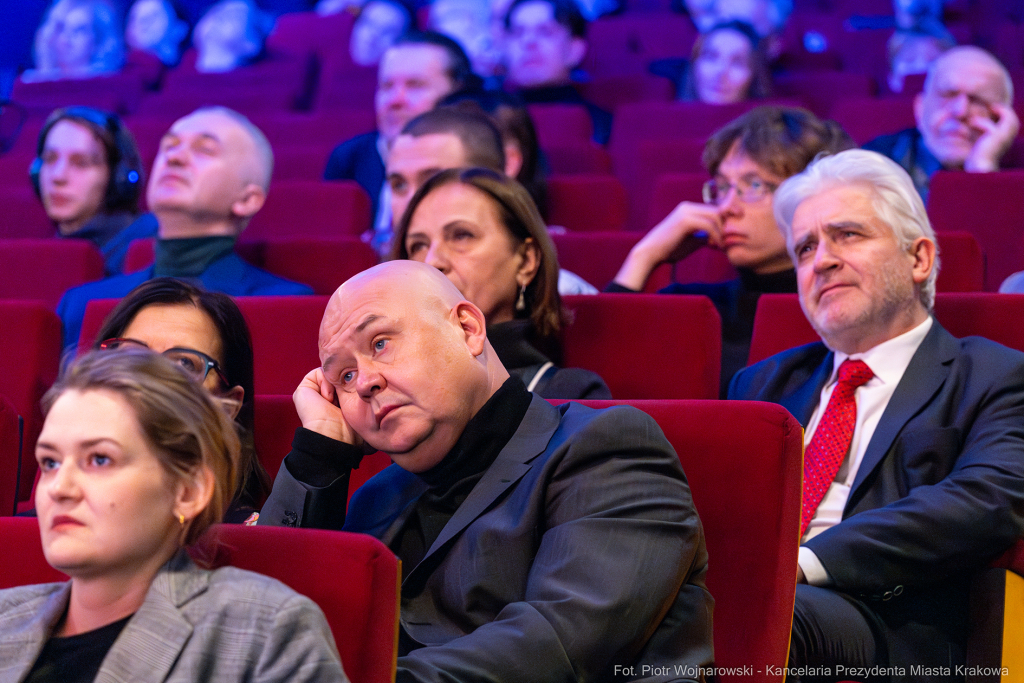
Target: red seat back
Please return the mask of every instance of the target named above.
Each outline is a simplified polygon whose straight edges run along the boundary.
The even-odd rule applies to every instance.
[[[839,123],[858,145],[862,145],[878,136],[893,133],[916,126],[913,110],[913,98],[880,98],[860,97],[858,98],[844,98],[835,102],[828,113],[828,117]]]
[[[18,471],[22,442],[22,423],[18,412],[8,399],[0,394],[0,516],[6,516],[14,514],[16,510],[16,498],[18,478]]]
[[[941,293],[936,294],[934,313],[941,325],[955,337],[980,336],[1024,352],[1024,328],[1019,324],[1024,318],[1024,294],[1003,294],[983,292]],[[804,316],[799,304],[798,296],[793,294],[764,294],[758,301],[749,360],[752,364],[785,350],[819,340],[818,336]]]
[[[609,387],[613,396],[621,399],[716,398],[719,393],[721,353],[721,319],[710,300],[701,296],[670,296],[639,294],[600,294],[565,297],[566,306],[574,314],[574,322],[563,332],[564,366],[585,368],[600,374]]]
[[[51,239],[0,240],[0,299],[29,299],[42,301],[49,309],[55,309],[66,289],[104,277],[104,264],[102,255],[90,241],[75,239]]]
[[[563,226],[572,231],[604,231],[619,230],[624,227],[627,216],[627,201],[626,192],[621,183],[613,176],[605,174],[551,176],[548,180],[549,224]]]
[[[0,238],[35,238],[39,239],[52,238],[56,232],[56,228],[45,212],[40,201],[27,182],[27,169],[31,158],[27,161],[21,161],[15,166],[20,168],[22,183],[0,187]]]
[[[247,242],[298,237],[337,237],[359,235],[369,227],[371,222],[371,209],[370,200],[363,188],[353,181],[287,180],[282,180],[274,183],[271,187],[264,205],[252,219],[239,238]]]
[[[599,145],[589,141],[570,141],[546,146],[543,151],[553,174],[610,174],[612,169],[611,158],[605,149]]]
[[[802,428],[783,407],[769,403],[738,401],[628,401],[655,418],[680,457],[704,528],[709,558],[707,586],[715,599],[714,640],[716,667],[737,669],[734,674],[722,673],[717,678],[724,683],[768,682],[778,680],[768,669],[786,666],[795,594],[802,479]],[[598,408],[623,401],[583,401]],[[743,675],[742,667],[756,661],[752,675]]]
[[[985,290],[997,291],[1003,280],[1012,273],[1024,269],[1024,245],[1021,240],[1024,233],[1024,171],[1006,171],[995,173],[939,172],[932,176],[927,207],[929,216],[936,231],[968,231],[976,237],[987,258]]]
[[[42,427],[42,413],[39,400],[56,379],[62,345],[60,320],[51,309],[38,301],[0,301],[0,318],[3,322],[3,332],[0,336],[0,395],[5,396],[25,421],[23,454],[19,490],[20,500],[26,500],[30,495],[36,471],[35,444]]]
[[[631,249],[642,236],[636,232],[614,231],[616,232],[564,233],[553,233],[551,236],[558,252],[558,260],[561,267],[578,275],[600,290],[612,281]],[[671,283],[671,265],[662,265],[657,268],[649,279],[644,291],[650,294]]]
[[[950,231],[937,233],[937,242],[940,252],[941,266],[936,283],[937,292],[963,292],[980,291],[984,290],[985,259],[977,239],[969,232]]]
[[[233,566],[267,575],[277,579],[316,602],[324,612],[337,644],[345,672],[354,683],[388,683],[394,679],[397,653],[399,562],[395,555],[379,541],[367,535],[324,530],[234,525],[221,525],[214,528],[210,538],[216,538],[213,567]],[[41,546],[37,520],[25,518],[0,518],[0,544],[9,551],[0,554],[0,588],[62,580],[66,578],[47,564]]]
[[[263,243],[263,268],[282,277],[309,285],[317,295],[330,295],[345,281],[356,274],[377,264],[379,260],[372,248],[357,237],[338,237],[334,238],[299,238]]]
[[[581,105],[567,104],[536,104],[528,106],[529,113],[537,132],[539,145],[543,148],[571,142],[580,143],[590,141],[593,134],[593,125],[587,109]]]

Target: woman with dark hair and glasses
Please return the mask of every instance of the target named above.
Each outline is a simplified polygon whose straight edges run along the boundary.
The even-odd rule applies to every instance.
[[[470,302],[479,307],[486,317],[488,338],[507,371],[520,377],[528,389],[545,398],[579,399],[611,398],[607,385],[596,373],[576,368],[557,368],[562,355],[559,333],[568,321],[557,287],[559,269],[555,250],[544,223],[526,189],[516,181],[485,168],[443,170],[424,183],[413,196],[396,231],[391,258],[421,261],[440,269]]]
[[[242,446],[239,483],[223,521],[234,523],[245,522],[261,505],[270,490],[272,481],[256,455],[253,435],[254,425],[253,353],[249,329],[237,305],[227,294],[206,291],[190,283],[172,278],[155,278],[144,283],[129,293],[105,319],[93,348],[106,349],[145,347],[165,355],[183,368],[209,391],[230,407],[239,429]]]

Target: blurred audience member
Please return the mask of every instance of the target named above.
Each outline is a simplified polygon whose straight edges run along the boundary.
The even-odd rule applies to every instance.
[[[515,181],[488,169],[448,169],[432,176],[412,198],[397,230],[393,258],[420,261],[440,269],[466,298],[481,309],[487,324],[487,336],[503,365],[533,392],[545,398],[584,399],[612,398],[609,390],[598,374],[577,368],[561,369],[555,366],[562,356],[559,334],[568,321],[558,291],[559,271],[555,249],[543,221],[524,188]]]
[[[273,17],[259,9],[251,0],[222,0],[209,9],[195,27],[193,41],[197,54],[195,66],[198,72],[226,72],[255,61],[263,54],[265,41],[273,26]]]
[[[198,568],[184,551],[222,518],[238,477],[239,439],[222,405],[198,385],[193,374],[163,356],[144,350],[90,353],[77,360],[43,398],[46,419],[35,453],[41,472],[35,495],[43,553],[49,565],[71,577],[69,582],[17,587],[0,592],[0,638],[6,643],[0,673],[6,681],[72,680],[180,681],[347,682],[329,627],[318,605],[272,578],[230,567],[211,571]]]
[[[940,33],[933,32],[896,30],[887,43],[887,54],[889,69],[887,84],[892,93],[902,93],[904,88],[904,78],[909,75],[925,74],[931,63],[947,50],[955,46],[955,39],[945,29]]]
[[[94,349],[113,350],[124,348],[144,347],[166,356],[185,369],[214,396],[224,400],[225,407],[237,423],[241,445],[238,483],[223,519],[230,523],[241,523],[253,516],[271,490],[271,479],[256,455],[254,436],[254,362],[250,332],[241,311],[231,297],[223,293],[206,291],[201,287],[179,279],[164,277],[150,280],[140,285],[126,295],[104,320],[93,345]]]
[[[184,43],[189,33],[189,26],[169,0],[136,0],[129,12],[125,33],[126,42],[129,48],[152,54],[158,58],[164,65],[175,66],[180,60]]]
[[[504,170],[505,174],[516,179],[527,190],[543,217],[547,215],[547,194],[546,175],[535,127],[524,103],[516,96],[498,91],[477,91],[456,93],[443,99],[438,106],[452,106],[469,110],[481,110],[489,116],[501,135],[504,146],[505,165]]]
[[[719,21],[716,11],[716,0],[682,0],[681,3],[686,12],[691,18],[698,33],[702,33],[708,30]],[[678,11],[679,7],[674,7]]]
[[[429,6],[429,24],[431,29],[448,36],[460,44],[470,59],[474,73],[486,80],[494,77],[501,60],[501,49],[499,37],[495,35],[494,29],[491,19],[491,8],[488,0],[433,0]]]
[[[250,219],[264,204],[272,172],[273,154],[265,135],[244,116],[225,107],[202,108],[176,121],[162,139],[147,187],[147,204],[152,212],[139,219],[159,223],[154,265],[134,273],[86,284],[67,291],[57,309],[64,323],[65,347],[78,342],[86,305],[90,299],[123,297],[141,283],[158,276],[194,278],[206,288],[235,296],[313,294],[309,287],[274,276],[241,260],[234,252],[235,241]]]
[[[400,36],[407,32],[414,22],[410,9],[398,0],[369,0],[361,6],[353,26],[350,39],[350,55],[353,62],[361,66],[376,66],[387,49],[391,47]]]
[[[943,0],[893,0],[896,28],[902,30],[932,30],[942,27]]]
[[[692,55],[685,79],[678,91],[680,100],[695,101],[711,104],[730,104],[752,99],[762,99],[768,96],[770,91],[770,78],[766,55],[761,46],[761,40],[750,25],[738,20],[715,25],[705,33],[700,34],[694,44]]]
[[[702,161],[713,178],[704,185],[704,203],[682,202],[634,246],[606,292],[641,292],[654,269],[663,263],[676,263],[705,245],[722,251],[739,273],[739,279],[720,283],[671,284],[661,293],[706,295],[711,299],[721,315],[723,344],[720,390],[724,397],[732,376],[747,363],[757,302],[761,293],[791,293],[796,291],[795,271],[773,213],[773,193],[784,179],[802,171],[818,154],[837,152],[855,146],[847,134],[834,122],[822,121],[804,109],[763,106],[744,114],[712,135],[705,147]]]
[[[776,59],[783,51],[782,33],[793,10],[793,0],[716,0],[715,13],[718,21],[741,21],[752,26],[762,40],[763,47],[770,61]]]
[[[22,77],[26,82],[67,78],[83,78],[118,71],[124,63],[124,45],[122,39],[121,19],[113,5],[106,0],[56,0],[50,7],[36,34],[34,50],[35,54],[35,68],[25,72]]]
[[[315,10],[320,16],[327,16],[340,13],[347,10],[357,13],[362,4],[360,0],[319,0],[316,5]]]
[[[927,199],[930,176],[940,169],[976,172],[998,171],[1001,159],[1006,154],[1019,130],[1019,120],[1011,105],[1013,98],[1013,84],[1005,67],[991,54],[975,46],[958,46],[947,51],[932,62],[926,77],[923,92],[917,95],[913,106],[917,127],[877,138],[864,145],[865,149],[879,152],[895,161],[909,173],[922,198]]]
[[[53,111],[44,124],[37,143],[37,156],[30,168],[30,180],[47,214],[56,226],[58,237],[86,239],[94,243],[104,256],[105,271],[108,276],[120,273],[128,246],[133,239],[153,236],[156,226],[143,222],[136,222],[143,179],[142,163],[133,136],[116,115],[88,107],[69,107]]]
[[[521,96],[527,104],[577,104],[587,108],[593,124],[593,139],[601,145],[608,141],[611,128],[611,115],[583,98],[571,83],[571,73],[582,61],[587,49],[585,20],[572,0],[515,0],[511,3],[506,19],[506,86]]]
[[[377,131],[359,135],[340,144],[330,153],[324,173],[325,180],[356,180],[370,195],[375,218],[370,244],[381,254],[386,253],[391,237],[390,191],[385,183],[384,159],[393,140],[412,118],[433,108],[440,99],[472,82],[474,78],[468,57],[458,44],[448,37],[432,32],[403,35],[382,57],[378,71],[378,83],[375,98]]]

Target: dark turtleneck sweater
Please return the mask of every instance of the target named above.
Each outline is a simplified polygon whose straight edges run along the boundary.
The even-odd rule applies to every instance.
[[[171,277],[182,278],[199,277],[214,262],[232,253],[237,238],[230,236],[169,239],[158,239],[155,246],[155,262],[154,277]]]
[[[738,269],[740,277],[734,280],[718,283],[674,283],[660,290],[658,293],[702,295],[709,297],[718,311],[722,321],[722,356],[720,382],[720,395],[723,399],[727,396],[729,383],[735,373],[747,365],[758,298],[764,293],[797,293],[795,270],[791,269],[767,275],[759,275],[748,269]],[[630,292],[634,291],[612,282],[605,288],[605,292]]]

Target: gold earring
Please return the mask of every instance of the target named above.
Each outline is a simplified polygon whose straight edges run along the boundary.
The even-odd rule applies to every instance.
[[[184,526],[185,521],[185,517],[183,513],[179,513],[178,518],[180,526]]]
[[[517,301],[515,305],[515,311],[521,312],[526,309],[525,298],[525,290],[526,286],[524,283],[520,288],[519,295]]]

